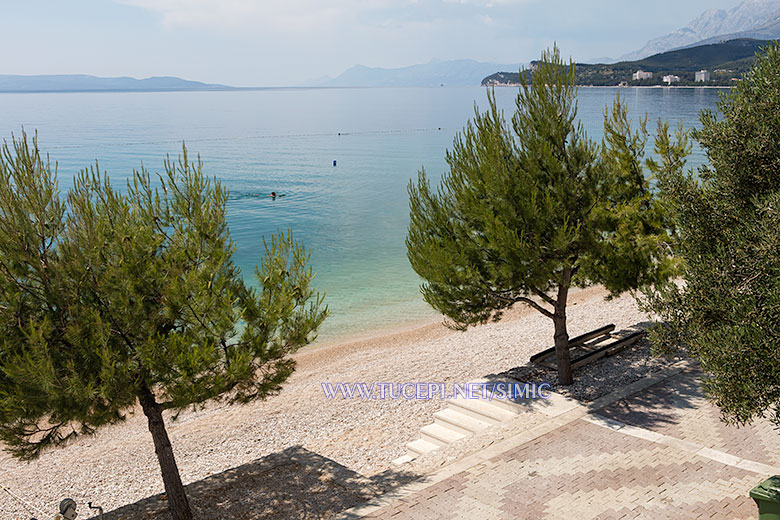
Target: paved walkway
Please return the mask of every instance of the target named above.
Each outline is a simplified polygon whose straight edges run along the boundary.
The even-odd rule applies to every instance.
[[[758,511],[747,492],[770,474],[780,474],[780,433],[767,422],[740,429],[720,423],[717,409],[702,397],[697,369],[685,366],[670,370],[597,401],[590,406],[570,407],[545,423],[456,462],[429,476],[425,482],[415,483],[377,501],[345,512],[340,518],[407,519],[627,519],[755,519]]]

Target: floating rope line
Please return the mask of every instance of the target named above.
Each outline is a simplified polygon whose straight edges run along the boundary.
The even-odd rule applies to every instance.
[[[14,499],[21,504],[29,511],[35,512],[36,510],[43,517],[47,517],[49,516],[46,512],[39,508],[27,502],[10,491],[7,487],[0,483],[0,488],[4,491]]]
[[[135,146],[166,144],[179,144],[183,142],[189,143],[202,142],[213,142],[247,140],[277,139],[296,138],[329,137],[383,134],[396,134],[418,132],[426,132],[446,130],[446,128],[439,127],[431,128],[399,129],[358,131],[350,132],[331,132],[300,134],[276,134],[245,136],[204,138],[170,140],[114,142],[102,143],[62,145],[56,146],[46,147],[47,150],[82,148],[95,146],[102,147],[112,147]]]

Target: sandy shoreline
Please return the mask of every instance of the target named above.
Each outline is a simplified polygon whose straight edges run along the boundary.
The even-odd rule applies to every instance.
[[[518,306],[501,321],[457,333],[438,323],[409,326],[398,332],[346,342],[331,341],[297,353],[298,368],[280,394],[265,401],[241,407],[212,404],[202,410],[183,413],[177,422],[168,421],[169,432],[184,482],[189,483],[295,445],[331,459],[367,476],[382,471],[403,452],[405,443],[417,438],[421,427],[432,422],[432,414],[447,405],[442,400],[392,400],[326,399],[320,383],[357,382],[466,382],[524,364],[530,355],[551,345],[552,323],[532,309]],[[80,503],[95,501],[108,510],[162,492],[159,470],[143,415],[135,412],[125,423],[105,428],[95,436],[77,439],[66,447],[50,451],[33,463],[20,463],[4,453],[0,457],[0,482],[25,500],[51,511],[63,496],[71,496]],[[603,289],[591,288],[571,295],[568,315],[570,336],[613,322],[619,331],[647,320],[629,296],[605,302]],[[0,493],[0,511],[12,517],[30,517],[9,495]]]
[[[296,355],[296,357],[317,350],[334,348],[343,345],[378,340],[398,335],[405,335],[411,333],[421,333],[424,328],[440,326],[444,319],[437,315],[421,319],[404,321],[390,326],[378,326],[364,330],[349,332],[343,332],[337,335],[331,336],[321,339],[318,338],[315,342],[302,348]]]

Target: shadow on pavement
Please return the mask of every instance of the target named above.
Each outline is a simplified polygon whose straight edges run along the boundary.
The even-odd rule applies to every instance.
[[[244,519],[248,520],[305,519],[319,519],[328,518],[388,491],[421,478],[417,475],[389,470],[369,478],[346,468],[332,460],[299,446],[295,446],[244,465],[211,476],[185,486],[194,517],[198,519]],[[158,494],[109,512],[104,515],[104,520],[170,519],[164,495]],[[161,478],[156,474],[151,478]]]
[[[701,406],[702,401],[706,399],[700,385],[701,372],[694,365],[669,380],[662,381],[627,398],[619,401],[597,411],[599,415],[636,426],[654,430],[663,425],[673,425],[679,423],[679,415],[683,410],[697,408]]]

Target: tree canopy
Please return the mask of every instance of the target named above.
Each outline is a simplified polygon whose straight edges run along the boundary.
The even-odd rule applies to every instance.
[[[451,320],[450,324],[459,329],[500,318],[504,311],[517,303],[526,303],[553,320],[559,378],[564,385],[571,382],[566,321],[566,309],[569,287],[602,284],[614,295],[665,279],[671,273],[672,263],[661,247],[668,239],[662,206],[657,203],[642,164],[647,136],[644,120],[634,131],[625,105],[617,98],[611,110],[605,110],[603,143],[591,141],[578,120],[574,63],[565,64],[557,48],[544,53],[533,71],[530,84],[524,73],[511,122],[507,122],[489,90],[487,112],[479,112],[455,138],[453,149],[445,155],[449,167],[437,189],[432,187],[423,168],[416,182],[410,182],[410,224],[406,242],[411,266],[424,280],[421,290],[425,300]]]
[[[720,114],[706,109],[700,116],[701,127],[692,133],[706,152],[710,163],[694,171],[684,171],[680,164],[685,155],[680,149],[667,148],[666,163],[678,165],[659,174],[659,188],[675,229],[674,252],[681,261],[682,277],[677,283],[668,283],[649,293],[648,306],[659,314],[661,325],[653,330],[654,345],[664,351],[682,348],[697,357],[705,374],[704,389],[716,402],[727,421],[742,424],[767,414],[780,425],[780,244],[780,49],[773,43],[759,56],[750,72],[730,92],[723,94],[718,105]],[[663,139],[668,143],[674,142],[667,134]]]
[[[102,426],[120,421],[139,403],[148,419],[172,512],[177,520],[191,517],[162,418],[162,410],[180,411],[216,398],[242,404],[276,393],[295,368],[290,354],[309,342],[328,312],[321,297],[309,286],[314,276],[304,249],[289,233],[273,236],[256,271],[259,289],[247,285],[231,259],[235,248],[226,225],[226,189],[204,174],[201,161],[191,162],[185,147],[179,161],[166,160],[165,174],[155,177],[144,169],[134,172],[124,191],[116,189],[97,165],[80,173],[67,193],[59,192],[56,171],[26,136],[3,145],[0,160],[0,437],[14,456],[28,460],[76,435],[93,433]]]

